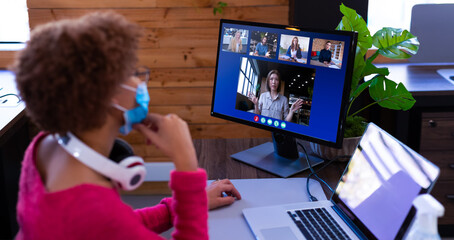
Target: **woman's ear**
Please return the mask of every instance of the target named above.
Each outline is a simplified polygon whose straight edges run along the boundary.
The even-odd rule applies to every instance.
[[[111,103],[115,104],[119,104],[119,101],[116,96],[115,96],[111,98]]]

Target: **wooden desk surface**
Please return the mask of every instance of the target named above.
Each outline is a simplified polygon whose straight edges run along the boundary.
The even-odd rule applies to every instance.
[[[276,178],[277,176],[232,159],[230,155],[258,145],[267,142],[271,142],[272,138],[247,138],[243,139],[200,139],[194,140],[195,149],[198,155],[199,163],[200,167],[206,169],[208,175],[208,179],[224,179],[222,178],[237,179],[264,178]],[[334,162],[319,173],[319,176],[334,188],[344,170],[346,163]],[[296,177],[307,177],[311,171],[307,170],[294,176]],[[305,150],[310,151],[308,145]],[[320,166],[316,166],[315,169],[321,168]]]

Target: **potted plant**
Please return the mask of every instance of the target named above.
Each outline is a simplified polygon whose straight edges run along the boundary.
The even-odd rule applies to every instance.
[[[397,83],[387,78],[389,74],[388,68],[378,68],[372,63],[379,55],[394,59],[406,59],[417,53],[419,47],[419,43],[416,37],[406,30],[385,27],[377,31],[372,37],[363,18],[353,10],[341,3],[340,10],[343,15],[342,19],[335,30],[354,31],[358,32],[358,41],[356,51],[347,115],[345,124],[344,145],[342,149],[334,149],[315,144],[311,144],[312,151],[317,154],[327,159],[332,159],[337,156],[346,155],[351,155],[366,127],[367,123],[365,119],[357,114],[373,105],[377,104],[384,108],[396,110],[408,110],[414,105],[415,100],[402,83]],[[373,102],[352,113],[351,108],[354,101],[367,89]],[[377,51],[371,56],[365,60],[365,55],[372,45],[376,47]],[[362,81],[364,77],[372,75],[371,79],[367,81]]]

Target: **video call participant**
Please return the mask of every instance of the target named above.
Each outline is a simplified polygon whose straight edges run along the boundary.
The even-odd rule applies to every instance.
[[[58,21],[35,27],[25,49],[20,52],[13,67],[21,97],[25,101],[27,114],[42,131],[33,140],[26,151],[22,165],[17,211],[20,230],[15,239],[163,239],[158,234],[174,226],[173,239],[208,239],[207,210],[233,203],[234,198],[242,198],[228,179],[215,182],[206,190],[206,172],[198,167],[197,160],[187,123],[174,114],[164,115],[147,113],[149,97],[145,78],[141,79],[133,75],[137,59],[138,40],[141,34],[138,26],[127,21],[123,16],[111,12],[90,14],[77,19]],[[173,192],[172,197],[163,199],[157,206],[134,210],[121,201],[118,185],[113,183],[115,176],[107,177],[82,163],[79,155],[67,153],[63,140],[54,134],[64,134],[70,132],[86,145],[82,155],[88,150],[95,151],[102,156],[86,159],[85,161],[99,160],[109,162],[107,158],[119,133],[127,134],[133,127],[150,143],[154,144],[174,162],[175,170],[171,172],[169,185]],[[221,198],[223,191],[231,196]],[[124,117],[135,115],[130,119]]]
[[[295,36],[292,40],[292,44],[289,47],[287,51],[286,55],[290,57],[290,59],[295,59],[293,60],[299,59],[303,58],[302,57],[301,49],[298,42],[298,38],[296,37]]]
[[[241,52],[242,48],[241,33],[240,31],[236,31],[234,35],[230,41],[228,48],[229,51],[236,52]]]
[[[268,37],[264,36],[261,41],[256,46],[256,48],[254,54],[256,56],[260,56],[269,57],[270,55],[270,53],[268,51],[268,46],[266,44],[267,38]]]
[[[303,101],[299,98],[291,107],[289,112],[289,105],[287,97],[280,94],[281,83],[280,73],[276,70],[271,70],[268,74],[266,80],[266,87],[268,91],[261,94],[258,100],[251,92],[249,95],[250,100],[254,103],[254,110],[255,114],[261,115],[290,122],[292,119],[294,111],[299,110],[302,106]]]
[[[320,51],[319,60],[319,62],[321,62],[325,64],[326,65],[334,64],[331,60],[331,56],[332,54],[330,50],[331,46],[331,42],[329,41],[328,40],[325,44],[325,48]]]

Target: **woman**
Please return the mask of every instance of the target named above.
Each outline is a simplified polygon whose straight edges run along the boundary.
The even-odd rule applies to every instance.
[[[175,115],[147,114],[149,97],[146,84],[149,72],[145,71],[133,75],[137,59],[136,53],[140,34],[139,28],[119,15],[112,13],[92,13],[79,19],[59,21],[36,27],[27,46],[19,55],[13,67],[19,91],[26,104],[26,113],[43,131],[36,136],[25,153],[21,175],[19,197],[17,209],[20,230],[15,239],[162,239],[158,234],[174,226],[173,238],[178,239],[208,239],[207,226],[207,210],[232,203],[235,197],[240,198],[239,193],[228,180],[219,181],[210,186],[207,198],[205,170],[197,168],[197,161],[187,124]],[[137,210],[133,210],[121,201],[118,191],[118,184],[113,182],[117,175],[108,178],[100,173],[101,169],[85,165],[81,159],[87,162],[101,159],[112,165],[108,157],[118,133],[128,134],[133,127],[172,159],[176,168],[171,174],[169,186],[173,191],[173,197],[164,199],[156,206]],[[86,146],[70,154],[66,144],[78,138]],[[97,152],[97,157],[83,158],[88,150]],[[221,199],[222,192],[227,192],[230,196]]]
[[[302,58],[301,48],[300,47],[298,42],[298,38],[296,37],[295,37],[292,39],[292,43],[289,47],[286,54],[291,59],[295,59],[295,61],[298,57],[298,59]]]
[[[242,44],[241,37],[241,33],[242,32],[238,31],[234,34],[234,36],[230,41],[228,48],[228,50],[234,52],[238,52],[238,53],[242,51]]]
[[[294,111],[299,110],[302,106],[302,100],[298,99],[291,107],[289,112],[288,103],[288,99],[284,96],[280,94],[281,82],[280,73],[276,70],[271,70],[268,74],[266,80],[266,84],[267,92],[262,93],[259,98],[255,97],[251,92],[249,95],[250,100],[254,103],[254,110],[255,114],[257,114],[282,120],[290,122],[292,119]]]

